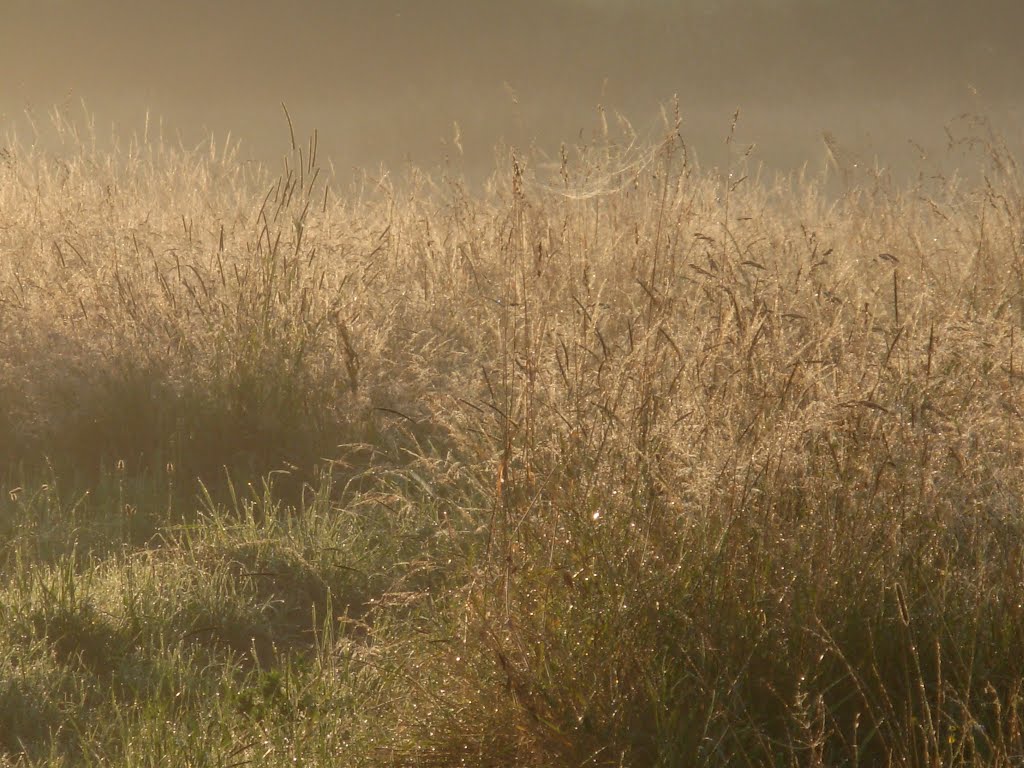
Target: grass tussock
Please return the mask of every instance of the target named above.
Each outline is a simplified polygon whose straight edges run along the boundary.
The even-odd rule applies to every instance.
[[[64,149],[47,153],[13,142],[0,165],[0,450],[6,486],[0,510],[0,762],[30,765],[194,765],[677,766],[1017,766],[1024,757],[1024,397],[1024,187],[1016,162],[977,126],[956,147],[968,177],[932,170],[901,186],[883,172],[841,167],[835,178],[761,180],[744,152],[723,172],[700,170],[671,118],[663,141],[645,147],[628,129],[564,151],[553,165],[512,152],[480,193],[449,175],[370,179],[339,195],[319,175],[315,140],[293,148],[280,175],[241,162],[230,146],[188,151],[145,140],[104,152],[66,120],[55,123]]]

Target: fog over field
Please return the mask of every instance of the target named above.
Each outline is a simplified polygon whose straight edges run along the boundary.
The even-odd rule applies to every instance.
[[[930,151],[944,148],[944,125],[963,112],[986,115],[1014,146],[1020,146],[1024,49],[1017,38],[1024,25],[1024,5],[1013,0],[954,1],[950,0],[676,0],[430,0],[313,0],[290,4],[260,0],[208,2],[16,2],[5,4],[0,40],[0,64],[6,76],[0,95],[0,120],[25,134],[25,108],[40,116],[57,104],[80,113],[82,101],[96,117],[99,136],[141,130],[146,111],[163,119],[165,134],[192,143],[231,132],[251,158],[275,161],[286,148],[287,134],[279,103],[285,101],[302,136],[319,129],[322,149],[343,176],[354,167],[396,166],[407,159],[432,168],[449,155],[472,177],[491,169],[496,142],[531,143],[548,152],[597,128],[597,104],[629,116],[640,135],[654,137],[660,129],[658,105],[679,94],[686,137],[706,166],[721,163],[732,113],[741,108],[738,140],[757,144],[756,156],[770,169],[821,168],[823,131],[829,131],[852,154],[869,161],[875,156],[904,173],[916,167],[912,138]],[[458,122],[463,153],[451,146]]]
[[[1024,0],[177,0],[0,0],[0,767],[259,766],[263,768],[671,768],[873,766],[1024,767],[1024,81]]]

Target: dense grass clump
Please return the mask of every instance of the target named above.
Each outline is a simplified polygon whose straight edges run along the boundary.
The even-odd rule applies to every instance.
[[[1024,758],[1024,345],[1024,187],[1015,161],[993,141],[962,143],[966,177],[930,172],[900,187],[883,172],[841,167],[840,179],[752,179],[746,155],[722,172],[700,170],[671,120],[665,140],[645,147],[628,132],[564,151],[553,167],[513,152],[479,193],[448,175],[369,180],[342,194],[327,189],[317,169],[315,140],[293,150],[278,177],[212,144],[200,153],[144,142],[106,152],[59,121],[60,152],[13,143],[0,166],[0,457],[5,485],[0,517],[0,765],[281,765],[592,766],[787,765],[1015,766]]]

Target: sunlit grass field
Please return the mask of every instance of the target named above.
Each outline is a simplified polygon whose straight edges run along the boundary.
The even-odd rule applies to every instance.
[[[0,162],[0,766],[1022,766],[1024,755],[1024,179],[1013,159],[980,123],[960,124],[945,164],[923,157],[919,179],[904,183],[830,153],[828,171],[765,180],[743,146],[728,169],[701,169],[671,113],[659,141],[640,141],[625,122],[553,157],[503,150],[487,187],[471,190],[454,171],[382,173],[340,190],[319,169],[315,139],[292,138],[280,169],[245,163],[230,143],[187,149],[145,138],[103,150],[89,131],[57,117],[49,150],[11,139]]]

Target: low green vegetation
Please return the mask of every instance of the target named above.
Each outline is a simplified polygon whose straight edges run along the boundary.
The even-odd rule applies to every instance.
[[[977,128],[952,149],[965,178],[926,164],[917,183],[897,185],[883,171],[833,166],[830,177],[760,180],[742,150],[723,172],[699,169],[671,117],[663,141],[644,146],[625,125],[550,162],[509,152],[486,189],[472,192],[453,174],[373,178],[338,193],[319,176],[314,140],[292,149],[280,175],[242,162],[230,146],[187,150],[145,140],[107,151],[59,118],[55,151],[12,141],[0,171],[0,765],[51,766],[1020,766],[1024,753],[1024,186],[1014,159]]]

